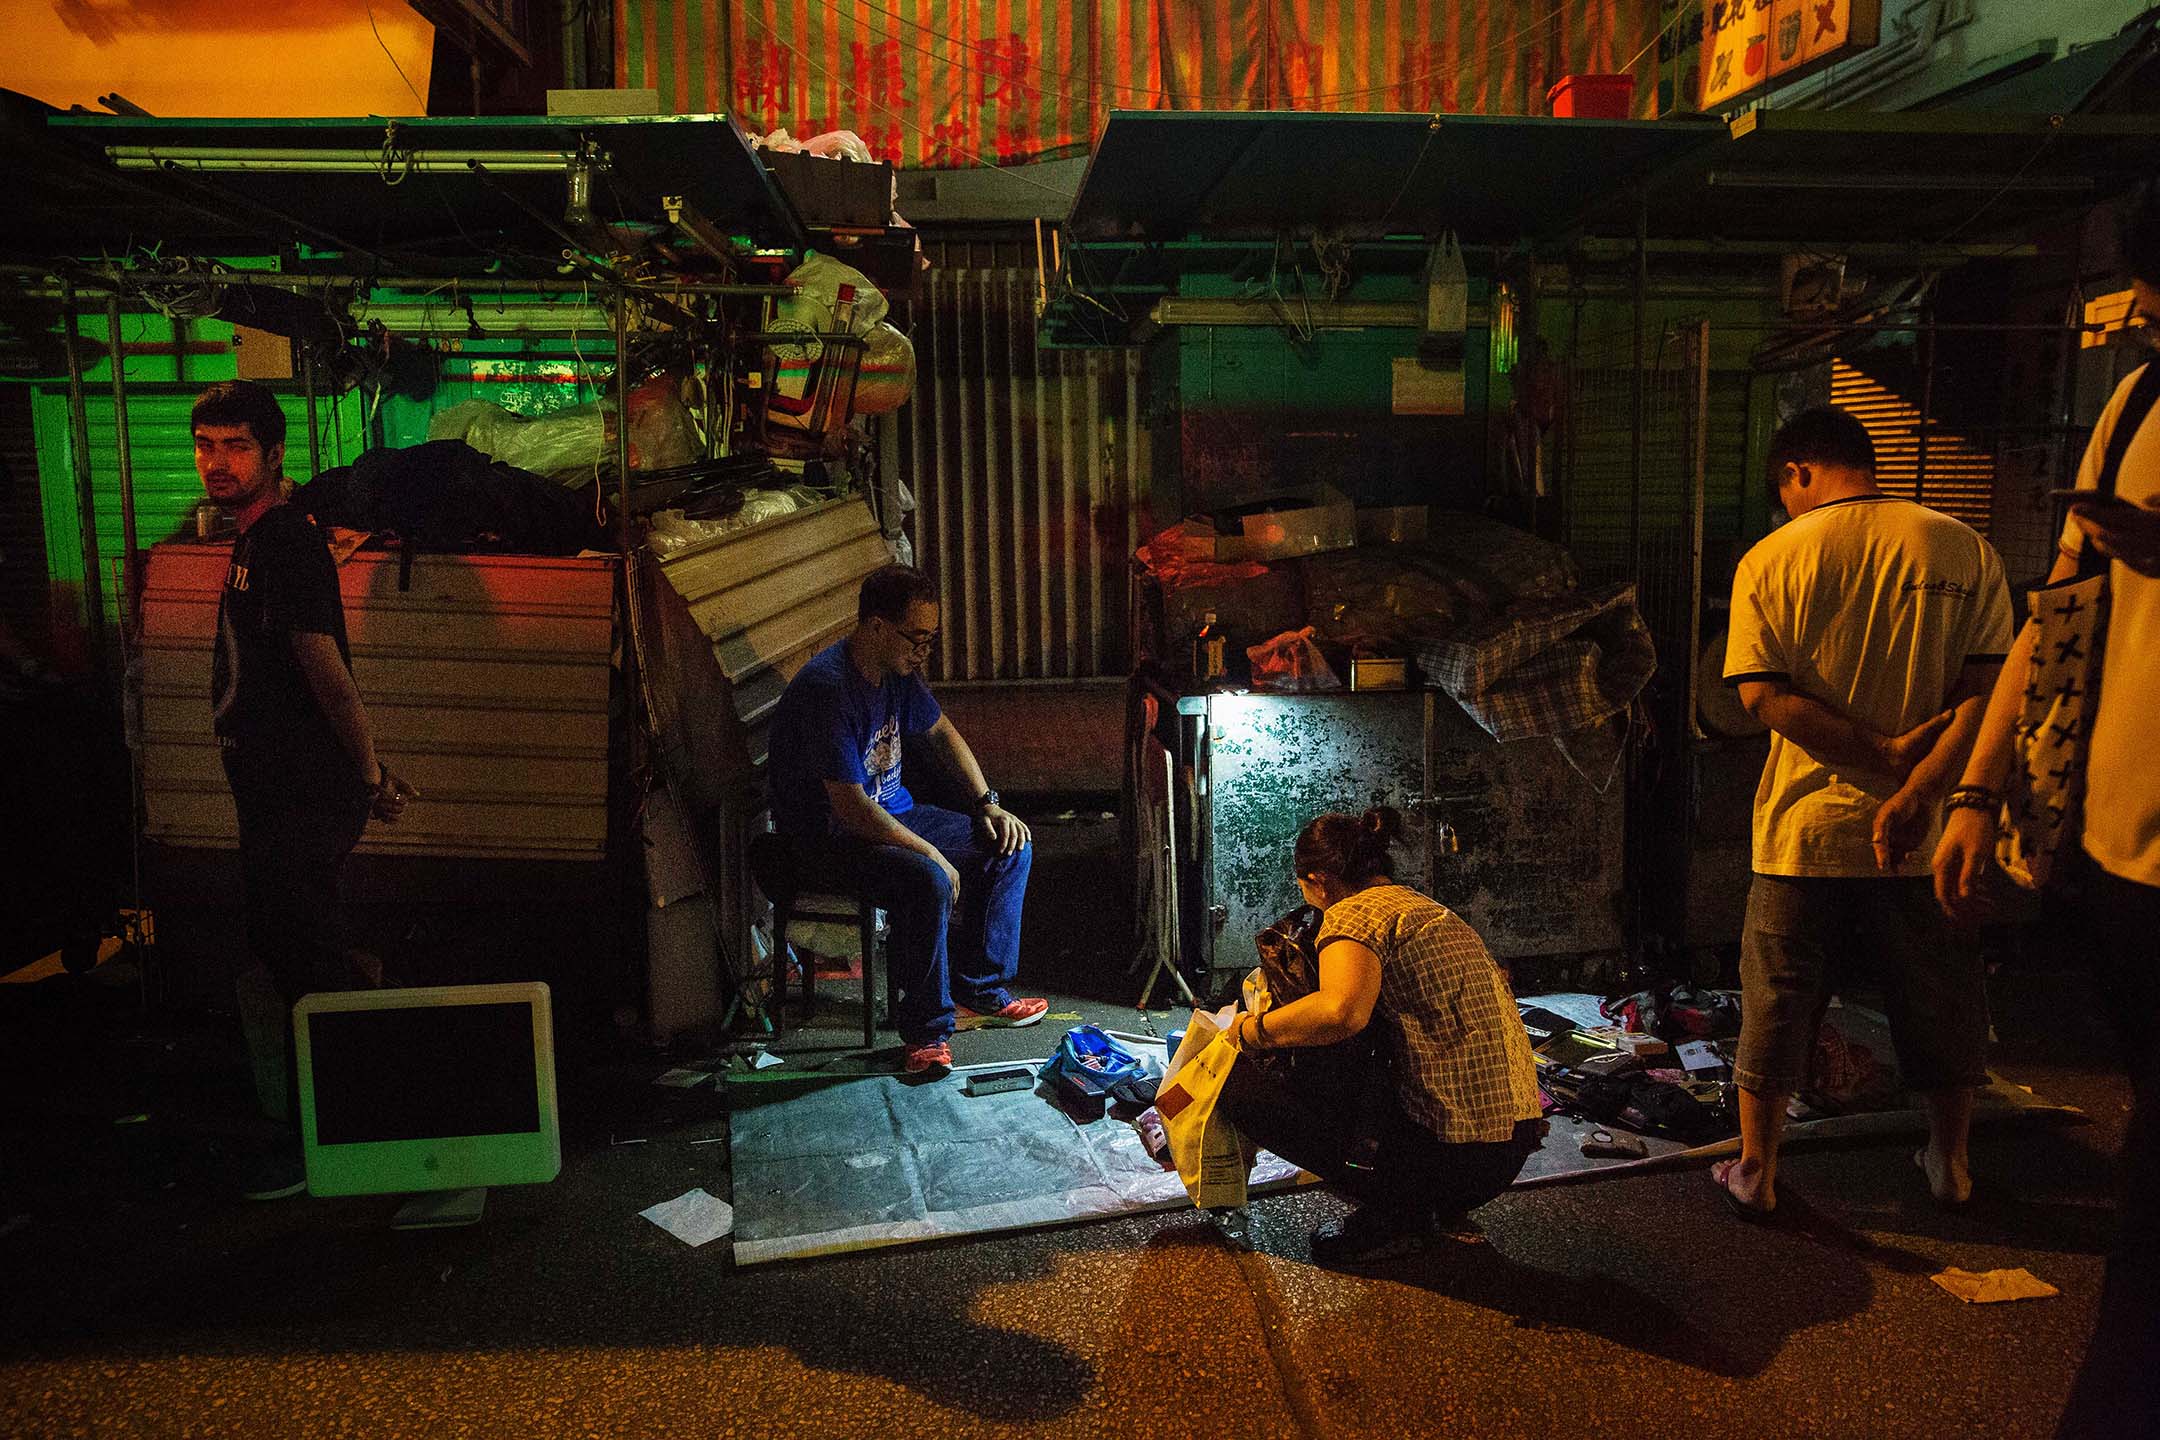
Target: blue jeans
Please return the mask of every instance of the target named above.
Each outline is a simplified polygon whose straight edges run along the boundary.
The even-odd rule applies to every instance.
[[[798,873],[808,885],[824,877],[866,896],[887,912],[890,925],[887,963],[898,992],[892,1019],[903,1040],[911,1046],[946,1039],[954,1031],[954,1002],[978,1011],[998,1010],[1012,999],[1005,987],[1017,974],[1022,907],[1033,855],[1031,845],[1005,856],[998,855],[971,816],[919,803],[894,819],[935,847],[960,875],[962,904],[955,915],[946,875],[927,857],[905,846],[871,844],[843,837],[795,841]]]

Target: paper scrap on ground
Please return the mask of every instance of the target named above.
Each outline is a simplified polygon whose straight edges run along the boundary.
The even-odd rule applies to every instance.
[[[674,1088],[693,1088],[706,1083],[712,1079],[711,1072],[682,1068],[673,1068],[656,1077],[652,1083],[656,1085]]]
[[[734,1212],[729,1204],[714,1197],[702,1188],[694,1188],[684,1194],[641,1211],[640,1215],[694,1248],[728,1235],[733,1230]]]
[[[753,1070],[763,1070],[784,1064],[782,1057],[766,1050],[757,1050],[750,1059],[750,1065]]]
[[[2000,1269],[1975,1273],[1952,1267],[1931,1277],[1934,1283],[1966,1303],[1991,1303],[2050,1297],[2060,1294],[2057,1288],[2039,1279],[2023,1268]]]

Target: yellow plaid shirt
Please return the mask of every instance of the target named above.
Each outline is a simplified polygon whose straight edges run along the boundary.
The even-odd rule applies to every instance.
[[[1399,1102],[1407,1113],[1446,1143],[1507,1141],[1518,1121],[1541,1116],[1534,1057],[1510,987],[1476,930],[1453,912],[1409,887],[1385,882],[1349,896],[1326,910],[1317,950],[1340,938],[1360,942],[1379,956],[1382,988],[1371,1021],[1391,1063]]]

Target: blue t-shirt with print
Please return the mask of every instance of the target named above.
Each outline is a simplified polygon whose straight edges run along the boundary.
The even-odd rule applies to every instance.
[[[770,803],[777,828],[784,834],[815,837],[835,833],[824,781],[856,783],[889,814],[904,814],[914,805],[902,781],[902,739],[930,731],[943,712],[919,675],[891,676],[873,686],[850,660],[844,640],[813,656],[787,686],[775,710],[769,732]]]

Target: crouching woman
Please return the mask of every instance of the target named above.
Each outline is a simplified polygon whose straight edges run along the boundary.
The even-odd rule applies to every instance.
[[[1232,1067],[1219,1103],[1247,1138],[1338,1187],[1360,1203],[1350,1217],[1315,1230],[1312,1254],[1320,1263],[1355,1264],[1405,1252],[1429,1236],[1461,1228],[1469,1212],[1506,1190],[1539,1142],[1541,1109],[1531,1048],[1508,984],[1476,930],[1449,909],[1392,879],[1391,847],[1402,831],[1400,812],[1381,806],[1358,816],[1329,812],[1310,821],[1298,836],[1293,857],[1305,902],[1325,912],[1316,941],[1318,979],[1315,991],[1236,1022],[1242,1054],[1337,1044],[1370,1029],[1393,1082],[1377,1123],[1376,1147],[1357,1151],[1354,1118],[1322,1108],[1284,1081],[1278,1066],[1240,1063]]]

